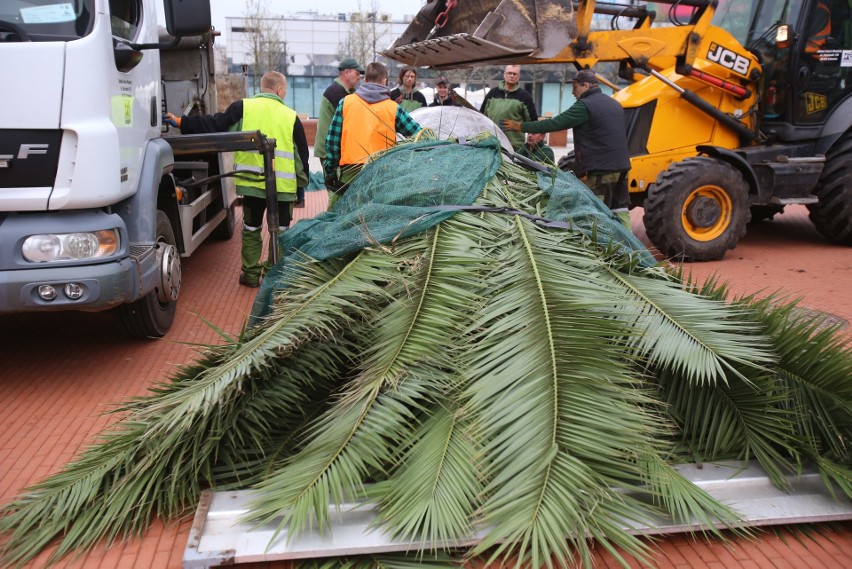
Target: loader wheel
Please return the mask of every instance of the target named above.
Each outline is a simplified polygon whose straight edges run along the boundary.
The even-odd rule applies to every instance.
[[[558,170],[569,172],[576,173],[576,166],[575,153],[572,151],[567,154],[563,156],[558,160],[557,164]]]
[[[655,246],[665,255],[686,261],[706,261],[722,258],[728,249],[733,249],[744,234],[750,217],[747,184],[739,171],[729,164],[709,157],[693,157],[673,164],[659,175],[645,202],[644,222],[647,234]]]
[[[821,233],[833,241],[848,246],[852,245],[852,133],[847,133],[837,141],[827,153],[825,166],[813,193],[819,200],[817,204],[808,205],[811,220]]]
[[[132,303],[119,306],[117,310],[122,325],[130,336],[142,338],[147,337],[162,337],[168,332],[175,318],[177,301],[181,284],[181,271],[180,256],[170,221],[164,212],[157,211],[157,235],[156,252],[158,268],[160,272],[158,286],[144,297]]]

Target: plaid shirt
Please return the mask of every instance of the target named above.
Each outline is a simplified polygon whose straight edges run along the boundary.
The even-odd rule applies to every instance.
[[[342,111],[343,99],[341,99],[330,124],[326,139],[326,147],[325,172],[330,173],[336,173],[338,167],[341,154],[341,143],[343,123]],[[413,136],[423,128],[409,115],[409,113],[398,104],[395,117],[395,126],[396,132],[407,137]]]

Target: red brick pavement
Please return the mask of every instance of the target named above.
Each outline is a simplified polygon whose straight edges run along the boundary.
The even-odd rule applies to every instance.
[[[110,314],[75,313],[3,316],[0,320],[0,467],[0,501],[5,503],[26,487],[59,469],[115,418],[102,415],[116,403],[145,392],[153,383],[164,380],[175,366],[190,361],[198,346],[218,342],[218,333],[204,322],[205,318],[228,334],[237,334],[249,314],[255,290],[238,286],[239,235],[230,241],[207,243],[184,263],[184,278],[178,318],[167,338],[159,340],[129,340],[122,334]],[[852,320],[852,296],[849,291],[852,256],[848,250],[826,243],[809,224],[803,208],[792,208],[773,222],[754,225],[745,240],[722,261],[690,266],[695,275],[705,276],[715,271],[738,293],[780,289],[802,296],[804,306],[833,313],[846,321]],[[813,538],[801,537],[800,530],[767,531],[756,541],[738,539],[727,545],[681,535],[661,539],[653,565],[668,568],[852,568],[852,524],[846,523],[815,533]],[[168,527],[156,523],[144,536],[58,564],[61,568],[180,568],[190,522],[186,520]],[[325,209],[325,192],[308,192],[308,207],[296,210],[297,219],[314,215]],[[618,567],[612,556],[601,551],[596,558],[597,567]],[[634,211],[634,230],[642,237],[641,210]],[[27,567],[44,567],[45,554]],[[253,567],[287,567],[284,563],[264,563]]]

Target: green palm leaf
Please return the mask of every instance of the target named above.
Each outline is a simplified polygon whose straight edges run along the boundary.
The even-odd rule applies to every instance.
[[[150,394],[118,407],[124,417],[80,458],[2,509],[3,562],[24,563],[59,535],[58,555],[144,530],[154,515],[176,517],[192,505],[203,488],[259,488],[249,519],[274,524],[290,538],[309,527],[328,530],[333,510],[368,499],[377,507],[375,527],[422,548],[413,557],[330,560],[334,566],[406,567],[419,562],[452,563],[455,556],[441,550],[477,534],[483,540],[468,554],[538,567],[592,562],[591,537],[627,565],[620,552],[647,560],[648,546],[629,531],[664,512],[678,521],[697,520],[709,528],[739,523],[736,514],[684,479],[671,464],[688,459],[756,458],[778,483],[808,460],[816,463],[825,481],[852,496],[849,447],[852,401],[850,350],[837,330],[798,318],[791,309],[751,298],[728,301],[726,288],[712,280],[700,286],[647,262],[647,256],[627,250],[634,244],[582,188],[563,175],[537,177],[504,163],[472,207],[452,200],[473,193],[467,181],[491,176],[494,154],[479,173],[474,159],[488,147],[415,146],[410,156],[398,148],[365,169],[357,182],[370,190],[353,196],[337,251],[357,236],[369,244],[360,252],[318,262],[295,252],[281,266],[271,315],[223,346],[211,348]],[[455,155],[469,172],[457,194],[452,194],[452,167],[424,176],[415,167]],[[466,209],[426,231],[402,238],[437,212],[428,206],[448,203]],[[370,220],[359,221],[357,204],[386,192],[383,176],[393,181],[393,192],[369,205]],[[322,227],[327,240],[336,234],[333,216],[302,227]],[[576,229],[554,229],[537,218],[544,212]],[[379,227],[386,214],[406,223]],[[309,245],[309,228],[295,242]],[[409,186],[423,190],[406,202]]]

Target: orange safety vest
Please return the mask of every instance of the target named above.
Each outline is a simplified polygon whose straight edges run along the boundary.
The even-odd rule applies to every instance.
[[[388,148],[394,145],[396,141],[396,122],[397,103],[389,99],[370,104],[359,96],[355,95],[343,98],[342,115],[341,150],[340,165],[364,164],[370,155]]]
[[[806,41],[805,49],[805,53],[813,55],[823,48],[826,41],[831,34],[831,17],[829,9],[823,2],[818,2],[811,25],[820,25],[820,18],[824,18],[824,23],[821,29],[815,30]]]

